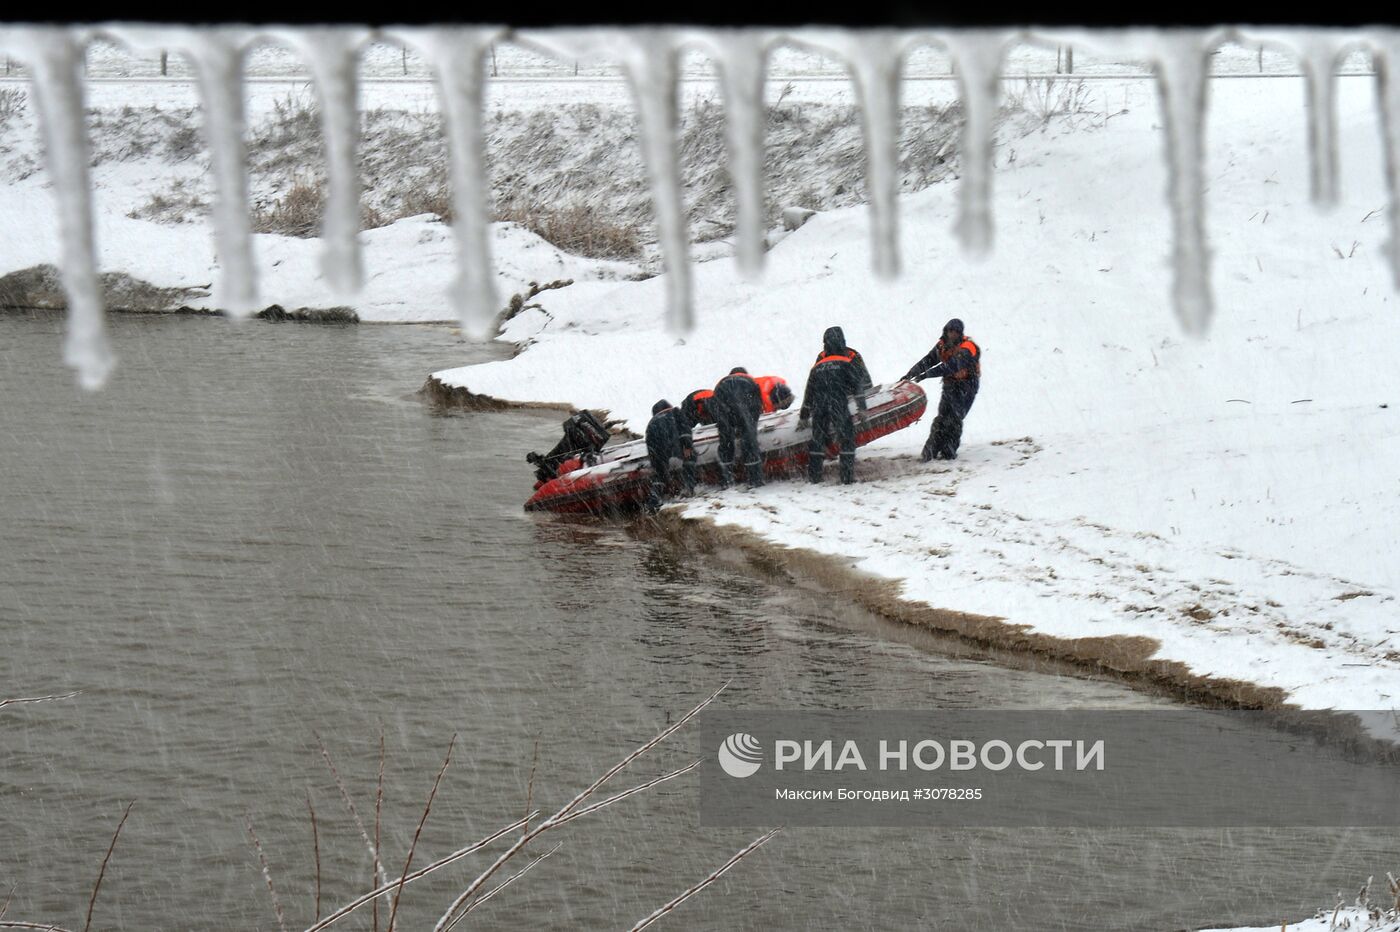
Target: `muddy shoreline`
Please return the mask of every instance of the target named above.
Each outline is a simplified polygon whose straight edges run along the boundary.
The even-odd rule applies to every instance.
[[[950,652],[966,648],[990,655],[997,664],[1020,669],[1050,670],[1114,681],[1145,693],[1201,708],[1268,712],[1275,727],[1347,747],[1364,758],[1400,761],[1400,748],[1370,736],[1359,718],[1325,710],[1304,710],[1289,702],[1285,690],[1244,681],[1194,673],[1185,662],[1155,658],[1160,646],[1154,638],[1138,636],[1063,638],[1038,633],[1006,618],[958,611],[901,598],[899,581],[880,578],[851,567],[846,558],[772,543],[748,529],[718,524],[708,517],[685,517],[670,509],[644,521],[634,521],[632,531],[640,537],[663,538],[669,543],[713,557],[736,552],[749,567],[766,576],[782,576],[792,585],[806,584],[850,600],[880,618],[947,638]],[[578,409],[566,403],[514,402],[472,392],[464,386],[450,386],[429,375],[419,394],[433,404],[462,410],[491,411],[535,408],[572,412]]]

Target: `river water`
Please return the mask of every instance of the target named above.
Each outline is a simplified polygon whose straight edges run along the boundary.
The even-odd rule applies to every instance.
[[[382,825],[390,876],[399,874],[449,739],[457,740],[413,861],[419,866],[539,806],[553,808],[722,682],[729,708],[857,708],[1142,707],[1165,702],[1058,670],[1004,667],[975,651],[871,616],[818,590],[620,523],[574,523],[522,513],[530,477],[522,453],[553,443],[561,413],[439,411],[414,394],[428,371],[500,354],[464,342],[445,327],[322,326],[168,317],[115,317],[111,325],[121,365],[107,390],[85,395],[59,361],[62,319],[50,314],[0,316],[0,698],[82,691],[73,699],[0,709],[0,900],[14,886],[8,917],[81,928],[93,883],[123,806],[135,800],[94,909],[94,929],[277,929],[277,919],[244,819],[255,828],[290,929],[308,926],[316,911],[316,848],[319,844],[322,912],[371,887],[369,857],[316,746],[319,733],[371,832],[380,734],[386,749]],[[670,920],[674,928],[1170,929],[1295,918],[1397,865],[1400,844],[1385,830],[1158,831],[790,829],[746,860]],[[560,830],[560,851],[473,916],[493,928],[624,928],[717,867],[760,831],[700,829],[692,775]],[[480,856],[404,890],[400,928],[427,929],[483,861]],[[638,767],[638,780],[700,755],[686,732]],[[370,928],[367,909],[343,927]]]

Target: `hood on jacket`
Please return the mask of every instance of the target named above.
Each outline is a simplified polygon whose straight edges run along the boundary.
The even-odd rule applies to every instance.
[[[829,354],[839,354],[844,352],[847,348],[842,328],[838,326],[834,326],[829,328],[824,332],[823,339],[823,343],[824,351]]]

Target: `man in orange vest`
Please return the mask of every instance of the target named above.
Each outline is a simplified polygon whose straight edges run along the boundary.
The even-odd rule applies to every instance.
[[[948,321],[937,344],[905,374],[904,379],[917,381],[936,376],[943,378],[942,392],[937,413],[921,455],[923,461],[941,458],[948,460],[956,460],[964,420],[973,404],[980,386],[980,349],[975,342],[965,336],[963,322],[956,318]]]
[[[829,328],[824,336],[824,350],[809,374],[799,418],[799,429],[804,429],[811,423],[812,432],[808,447],[808,477],[810,482],[819,483],[828,446],[834,442],[839,444],[840,473],[842,484],[854,483],[856,448],[855,426],[848,407],[850,398],[854,395],[859,410],[864,411],[866,407],[862,374],[864,366],[846,345],[840,328]]]
[[[755,488],[764,485],[763,465],[757,437],[757,423],[762,410],[762,398],[758,384],[743,367],[736,367],[716,384],[713,396],[707,403],[718,429],[718,456],[721,488],[727,488],[733,480],[736,442],[740,442],[744,451],[747,481],[750,487]]]
[[[793,393],[785,380],[780,377],[771,375],[758,377],[754,380],[760,388],[762,401],[762,413],[767,414],[790,407],[794,399]]]

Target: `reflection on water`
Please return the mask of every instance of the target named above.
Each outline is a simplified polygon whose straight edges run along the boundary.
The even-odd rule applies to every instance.
[[[439,412],[412,396],[426,372],[485,354],[435,327],[325,327],[167,318],[114,318],[112,333],[123,363],[106,392],[82,395],[58,363],[61,320],[57,316],[0,317],[0,639],[0,697],[83,689],[73,701],[0,710],[0,887],[17,886],[9,916],[77,924],[122,805],[138,801],[107,874],[93,924],[113,928],[272,928],[276,922],[241,820],[252,816],[293,926],[312,918],[315,876],[307,793],[317,809],[325,906],[369,888],[369,857],[314,744],[321,734],[362,814],[372,813],[380,729],[387,749],[383,826],[391,875],[399,871],[449,737],[460,738],[414,860],[420,864],[521,815],[527,800],[554,807],[678,713],[725,681],[729,708],[961,708],[1149,705],[1156,701],[1077,677],[1001,668],[966,648],[949,653],[932,636],[891,626],[831,597],[624,527],[524,515],[530,475],[521,455],[553,438],[558,414]],[[1281,921],[1396,865],[1396,842],[1366,831],[919,831],[790,829],[676,916],[685,928],[938,926],[972,929],[1177,928],[1224,920]],[[487,907],[492,928],[611,928],[646,915],[759,833],[697,827],[693,783],[680,780],[568,828],[559,853]],[[403,928],[428,928],[471,873],[447,869],[404,893]],[[638,770],[639,779],[705,754],[685,732]]]

